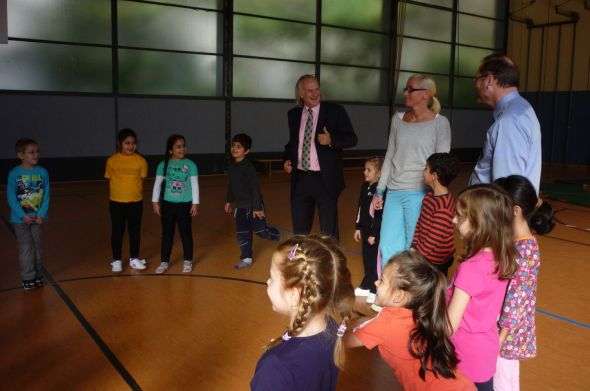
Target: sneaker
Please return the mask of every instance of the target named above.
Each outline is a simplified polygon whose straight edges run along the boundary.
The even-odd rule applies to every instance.
[[[357,288],[356,288],[354,292],[355,296],[360,297],[364,297],[369,296],[370,292],[370,290],[368,289],[363,289],[359,287]]]
[[[35,282],[36,287],[43,287],[44,285],[43,277],[39,277],[35,278],[34,282]]]
[[[116,260],[112,262],[111,261],[112,271],[114,273],[119,273],[123,271],[122,263],[120,260]]]
[[[252,258],[244,258],[238,263],[233,266],[234,269],[242,269],[251,267],[253,262]]]
[[[369,293],[369,295],[367,297],[366,302],[367,304],[371,304],[375,303],[376,298],[376,294],[374,293]]]
[[[182,272],[185,273],[191,273],[192,271],[193,266],[192,261],[185,260],[183,264],[183,267]]]
[[[161,262],[160,264],[155,271],[156,274],[162,274],[166,272],[168,270],[169,264],[168,262]]]
[[[381,312],[382,308],[382,307],[375,304],[372,304],[370,307],[372,310],[378,313]]]
[[[27,291],[32,290],[37,288],[37,285],[35,284],[35,280],[29,280],[25,281],[22,281],[22,286],[25,291]]]
[[[147,268],[146,263],[146,261],[141,259],[136,258],[132,258],[129,262],[129,266],[134,269],[139,270],[144,270]]]

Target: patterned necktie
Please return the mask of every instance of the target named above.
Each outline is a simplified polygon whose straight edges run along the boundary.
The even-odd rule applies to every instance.
[[[313,127],[313,112],[311,108],[308,109],[308,114],[303,141],[302,152],[302,167],[304,171],[309,170],[310,160],[311,142],[311,138]]]

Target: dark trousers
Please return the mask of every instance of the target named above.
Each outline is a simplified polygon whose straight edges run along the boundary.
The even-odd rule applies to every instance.
[[[485,382],[479,383],[476,382],[474,383],[478,391],[492,391],[494,390],[493,385],[493,376],[491,379]]]
[[[454,259],[454,257],[452,256],[443,264],[433,264],[433,266],[444,274],[446,278],[448,275],[448,269],[452,266]]]
[[[337,204],[337,198],[333,198],[329,196],[321,176],[319,173],[306,173],[302,171],[298,171],[297,176],[297,181],[291,199],[291,207],[293,230],[295,234],[309,234],[313,224],[315,209],[317,205],[319,215],[320,229],[323,234],[331,235],[334,239],[339,240]]]
[[[376,289],[375,282],[378,278],[377,267],[377,258],[379,246],[379,240],[377,237],[374,245],[368,244],[367,239],[370,233],[365,229],[361,229],[362,252],[364,269],[364,276],[360,286],[361,289],[369,289],[371,293],[376,293]]]
[[[127,224],[129,235],[129,244],[130,258],[136,258],[139,256],[140,238],[140,230],[143,207],[143,201],[121,203],[123,202],[110,201],[109,206],[112,226],[111,239],[111,247],[114,260],[121,260],[122,254],[122,243],[125,230]]]
[[[184,260],[192,261],[193,253],[192,223],[190,213],[192,202],[182,202],[176,203],[165,201],[161,201],[161,208],[162,239],[161,246],[161,262],[169,262],[170,256],[172,249],[176,225],[178,225],[180,235],[183,247]]]
[[[260,218],[254,217],[251,209],[247,208],[235,208],[236,237],[240,250],[240,259],[252,258],[252,253],[253,233],[262,238],[270,240],[278,240],[280,236],[279,230],[267,224],[266,218]]]

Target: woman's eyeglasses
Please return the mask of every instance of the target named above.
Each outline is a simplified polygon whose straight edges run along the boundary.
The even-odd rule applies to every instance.
[[[408,92],[410,94],[416,91],[424,91],[428,90],[424,88],[419,88],[405,87],[403,90],[403,92]]]

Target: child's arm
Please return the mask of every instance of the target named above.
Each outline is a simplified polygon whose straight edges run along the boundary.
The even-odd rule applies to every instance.
[[[447,210],[440,210],[433,213],[429,224],[425,223],[426,219],[421,221],[417,225],[421,225],[423,235],[422,236],[423,240],[418,240],[415,234],[412,246],[423,256],[430,261],[439,262],[443,262],[447,260],[447,256],[442,254],[447,248],[451,253],[454,246],[454,227],[452,221],[453,217]]]
[[[375,242],[375,238],[379,236],[381,231],[381,226],[383,213],[383,209],[379,209],[375,209],[374,214],[373,221],[371,229],[372,232],[370,236],[371,237],[373,238],[372,241],[374,243],[370,243],[372,246]],[[386,197],[386,193],[383,193],[382,198],[383,202],[385,201]]]
[[[501,328],[499,335],[499,345],[501,349],[503,345],[510,331],[510,330],[505,328]]]
[[[47,171],[43,168],[43,175],[42,179],[43,185],[43,196],[35,222],[38,224],[43,224],[47,217],[50,199],[50,186],[49,177]]]
[[[262,201],[260,190],[258,183],[254,166],[250,163],[245,169],[247,179],[249,183],[252,200],[253,215],[260,218],[264,216]]]
[[[164,177],[161,175],[157,175],[155,180],[152,194],[152,198],[153,210],[156,215],[160,216],[160,206],[159,202],[160,202],[161,187],[164,180]]]
[[[194,175],[190,177],[191,182],[192,196],[192,204],[190,214],[192,217],[196,216],[198,212],[199,197],[199,193],[198,176]]]
[[[349,324],[346,332],[343,338],[343,342],[345,347],[349,348],[353,348],[357,347],[364,346],[360,339],[358,339],[354,333],[354,329],[363,323],[372,318],[366,317],[360,317],[352,320]]]
[[[19,221],[23,221],[26,215],[17,199],[17,174],[14,170],[9,173],[7,185],[7,200],[12,213],[14,215],[18,218]]]
[[[466,309],[471,297],[466,292],[459,288],[455,286],[454,288],[453,295],[448,307],[448,314],[451,325],[450,335],[455,333],[459,326],[463,315]]]

